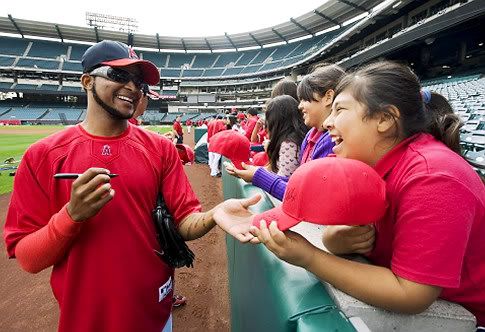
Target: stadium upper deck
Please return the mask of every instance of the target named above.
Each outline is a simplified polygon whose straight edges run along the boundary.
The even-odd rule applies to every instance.
[[[352,34],[383,17],[396,12],[397,5],[401,6],[411,1],[355,1],[329,0],[313,11],[284,23],[272,27],[239,34],[200,38],[187,38],[152,36],[103,30],[16,19],[12,17],[0,17],[0,32],[34,37],[18,39],[2,37],[0,44],[0,68],[33,69],[50,72],[81,73],[80,58],[88,45],[72,43],[65,43],[63,39],[93,43],[105,39],[117,40],[145,49],[136,51],[144,58],[152,61],[161,69],[161,78],[174,79],[183,78],[189,80],[258,76],[278,72],[311,62],[318,55],[348,38]],[[35,37],[56,39],[56,41],[38,40]],[[206,51],[207,53],[189,53],[193,51]],[[224,49],[228,52],[216,52]]]

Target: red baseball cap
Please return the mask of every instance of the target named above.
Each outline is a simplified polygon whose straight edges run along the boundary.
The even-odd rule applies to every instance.
[[[185,144],[176,144],[176,146],[179,156],[181,160],[184,165],[186,164],[193,163],[195,158],[194,150],[187,145]]]
[[[372,168],[363,162],[351,159],[332,157],[328,157],[308,162],[300,166],[293,174],[289,180],[282,204],[277,207],[254,216],[252,224],[259,228],[261,219],[270,222],[275,220],[280,230],[284,231],[303,221],[324,225],[360,225],[369,224],[377,221],[384,216],[387,207],[385,182]]]
[[[240,112],[237,114],[237,118],[240,119],[245,119],[245,114],[241,112]]]
[[[250,143],[249,139],[245,136],[233,130],[225,130],[215,134],[211,137],[208,149],[210,152],[214,152],[222,155],[227,158],[231,160],[235,167],[239,169],[243,169],[241,165],[242,162],[249,163],[250,151]]]
[[[144,82],[151,85],[156,85],[160,79],[160,74],[157,67],[152,62],[144,60],[140,60],[132,48],[125,44],[117,41],[105,40],[90,46],[83,55],[81,61],[83,68],[83,72],[87,73],[100,66],[121,67],[125,67],[134,64],[139,65],[143,75]]]
[[[269,162],[269,158],[266,152],[264,150],[253,155],[252,160],[252,164],[256,166],[266,166]]]

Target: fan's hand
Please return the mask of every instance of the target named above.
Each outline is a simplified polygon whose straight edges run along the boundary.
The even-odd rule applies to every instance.
[[[232,163],[226,162],[225,161],[224,165],[228,174],[242,179],[247,182],[252,182],[255,173],[258,169],[260,167],[244,164],[246,163],[241,163],[241,166],[245,169],[237,169]]]
[[[266,221],[261,220],[259,228],[252,226],[251,229],[251,233],[272,252],[279,258],[291,264],[306,268],[313,260],[317,248],[312,245],[311,243],[298,233],[288,230],[284,232],[279,230],[275,221],[272,221],[269,226],[266,225]]]

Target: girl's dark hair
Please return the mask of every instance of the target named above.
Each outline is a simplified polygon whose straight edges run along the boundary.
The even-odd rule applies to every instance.
[[[281,145],[283,141],[289,141],[295,143],[299,148],[308,130],[303,120],[302,115],[298,108],[298,102],[292,97],[288,95],[282,95],[271,99],[267,106],[265,115],[266,117],[266,126],[270,136],[270,142],[267,148],[267,153],[270,161],[271,169],[276,172],[277,170],[277,163],[279,156]]]
[[[400,137],[407,138],[417,133],[426,132],[431,134],[437,139],[446,144],[449,148],[457,153],[461,152],[459,141],[459,130],[462,124],[458,116],[454,114],[451,106],[445,98],[437,93],[432,93],[429,101],[425,105],[419,80],[409,67],[393,62],[383,61],[368,65],[344,77],[337,86],[335,91],[336,95],[349,88],[351,93],[357,101],[366,106],[366,116],[371,118],[383,112],[395,120],[398,130],[395,135],[396,140]],[[399,111],[399,115],[393,113],[389,106],[395,106]]]
[[[285,78],[281,80],[273,87],[271,94],[271,98],[282,95],[288,95],[292,97],[296,100],[298,100],[297,93],[297,84],[292,80],[288,78]]]
[[[305,76],[302,81],[298,84],[297,93],[299,100],[312,101],[317,101],[314,96],[314,92],[320,97],[324,96],[327,90],[331,89],[334,90],[341,79],[345,75],[345,71],[341,67],[337,65],[325,65],[327,66],[318,67],[311,73]]]

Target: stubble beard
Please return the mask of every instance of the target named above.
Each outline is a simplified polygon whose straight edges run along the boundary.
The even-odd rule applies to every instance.
[[[123,120],[127,120],[133,117],[135,110],[134,108],[132,112],[128,116],[124,114],[115,108],[108,105],[104,102],[101,99],[98,95],[96,91],[96,86],[95,82],[93,82],[92,93],[93,93],[93,97],[97,104],[101,106],[113,119]]]

